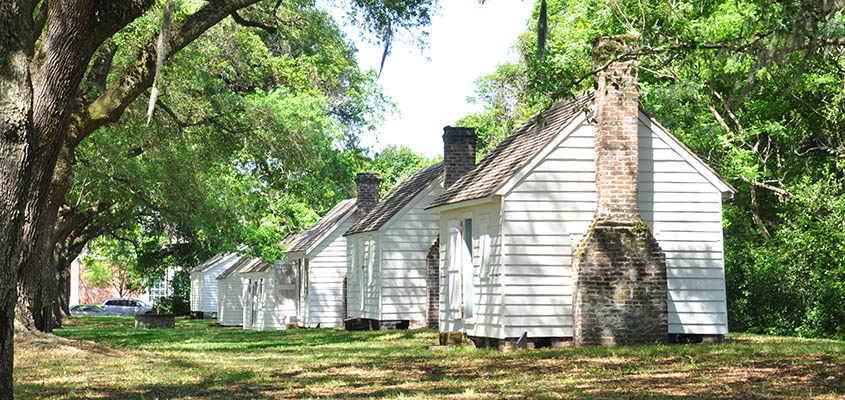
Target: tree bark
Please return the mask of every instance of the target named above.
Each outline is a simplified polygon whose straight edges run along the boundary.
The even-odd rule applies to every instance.
[[[31,54],[31,21],[28,14],[32,6],[30,2],[18,0],[0,2],[0,81],[0,177],[0,399],[13,399],[14,326],[16,297],[15,276],[21,244],[21,237],[24,220],[27,184],[30,179],[33,135],[33,93],[31,85],[29,66]]]
[[[55,270],[54,254],[58,245],[62,239],[57,236],[62,227],[62,220],[59,216],[59,209],[64,203],[64,197],[71,188],[72,178],[73,153],[78,142],[68,136],[61,148],[50,184],[46,207],[41,212],[39,218],[35,225],[37,233],[29,244],[30,265],[22,269],[18,277],[18,304],[25,312],[17,318],[29,321],[41,332],[51,332],[58,320],[56,310],[59,305],[58,300],[60,271]]]
[[[45,292],[45,298],[52,302],[52,322],[57,327],[61,325],[62,318],[69,315],[70,275],[70,268],[73,261],[82,251],[89,241],[101,234],[102,228],[96,221],[96,215],[109,207],[104,204],[99,205],[83,211],[76,211],[66,205],[61,207],[56,225],[53,243],[51,247],[52,251],[48,270],[53,274],[56,284],[51,292]]]

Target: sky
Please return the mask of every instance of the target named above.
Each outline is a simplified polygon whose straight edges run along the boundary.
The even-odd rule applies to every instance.
[[[387,117],[383,125],[376,132],[363,134],[361,144],[377,151],[390,144],[408,146],[416,152],[430,158],[442,155],[443,148],[442,141],[443,127],[454,123],[463,116],[482,109],[480,105],[469,104],[466,99],[473,95],[474,81],[483,75],[494,71],[497,65],[508,60],[517,60],[518,54],[512,48],[518,36],[526,30],[533,0],[487,0],[483,5],[477,0],[442,0],[439,13],[432,18],[432,24],[428,28],[428,47],[422,51],[408,40],[394,43],[379,80],[384,92],[397,104],[398,114]],[[362,68],[378,70],[383,48],[357,40],[358,61]],[[361,36],[354,27],[346,26],[350,38],[357,39]]]

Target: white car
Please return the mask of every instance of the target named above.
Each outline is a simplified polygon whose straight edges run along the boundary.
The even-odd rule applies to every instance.
[[[105,310],[96,305],[86,304],[80,304],[69,308],[71,315],[80,316],[102,316],[109,315]]]
[[[103,309],[108,313],[112,315],[131,316],[140,314],[144,314],[153,310],[153,307],[141,300],[132,298],[112,298],[104,301],[100,306]]]

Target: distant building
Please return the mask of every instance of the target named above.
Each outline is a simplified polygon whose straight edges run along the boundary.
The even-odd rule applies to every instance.
[[[85,266],[83,262],[84,253],[74,259],[71,265],[71,272],[69,302],[68,306],[80,304],[100,304],[105,300],[110,298],[121,297],[116,279],[113,285],[106,287],[98,287],[93,285],[84,278],[85,270]],[[169,268],[164,278],[157,281],[150,287],[125,293],[123,297],[130,297],[142,300],[150,304],[155,305],[161,297],[169,296],[172,292],[170,283],[172,280],[176,271],[176,268]]]

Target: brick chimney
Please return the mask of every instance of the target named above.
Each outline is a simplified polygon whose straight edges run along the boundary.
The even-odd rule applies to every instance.
[[[597,211],[589,230],[573,252],[573,291],[574,343],[579,346],[666,342],[668,338],[667,288],[665,255],[647,225],[640,216],[637,203],[638,163],[638,124],[637,61],[634,56],[622,56],[636,45],[636,39],[628,36],[598,37],[593,44],[593,56],[597,66],[602,66],[614,59],[598,76],[598,91],[595,97],[595,110],[596,116],[595,143],[597,199]]]
[[[359,220],[371,212],[376,206],[379,200],[379,190],[380,178],[377,173],[359,173],[356,175],[357,191],[357,219]]]
[[[638,120],[637,59],[633,57],[625,57],[611,63],[605,70],[598,73],[598,89],[595,100],[595,108],[597,124],[595,138],[597,194],[597,213],[599,218],[617,221],[629,221],[639,218],[637,199],[638,155]],[[598,37],[593,44],[593,57],[597,66],[602,66],[614,58],[628,51],[634,39],[624,36]]]
[[[453,184],[462,176],[471,170],[475,167],[477,137],[473,128],[456,127],[446,126],[444,129],[443,139],[444,145],[444,167],[445,171],[444,190]]]

